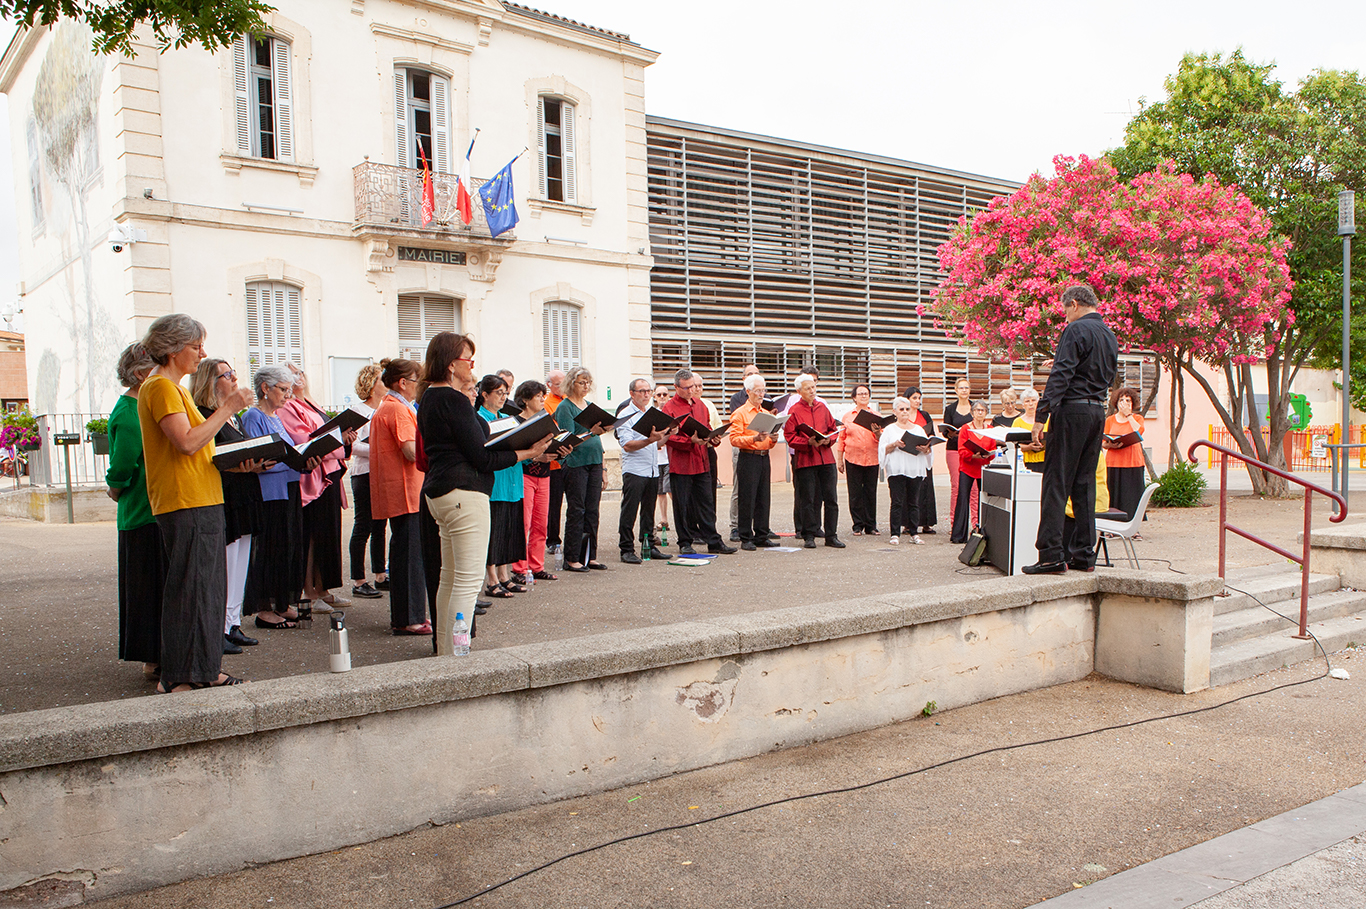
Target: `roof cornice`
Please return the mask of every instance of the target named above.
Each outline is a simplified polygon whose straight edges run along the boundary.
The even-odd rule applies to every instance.
[[[20,25],[0,58],[0,93],[8,94],[12,88],[15,79],[40,39],[48,29],[44,27],[33,28]]]

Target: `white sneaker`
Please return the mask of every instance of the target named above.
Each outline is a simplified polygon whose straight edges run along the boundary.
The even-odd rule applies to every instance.
[[[899,545],[900,541],[899,536],[891,536],[889,539],[889,543],[893,545]]]
[[[910,543],[918,545],[923,544],[923,541],[919,535],[913,535],[910,539]]]
[[[331,614],[334,610],[333,606],[320,599],[316,599],[312,601],[311,610],[314,615],[325,614]]]
[[[326,603],[336,609],[342,609],[354,605],[352,600],[342,596],[329,594],[325,599]]]

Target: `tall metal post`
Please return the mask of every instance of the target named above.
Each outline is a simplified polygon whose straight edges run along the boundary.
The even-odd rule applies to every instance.
[[[1350,351],[1351,329],[1350,292],[1350,268],[1351,240],[1355,233],[1354,210],[1354,191],[1342,190],[1338,197],[1338,234],[1342,237],[1343,249],[1342,362],[1342,444],[1350,444],[1351,411],[1350,396]],[[1341,493],[1345,503],[1349,498],[1350,449],[1342,449]]]

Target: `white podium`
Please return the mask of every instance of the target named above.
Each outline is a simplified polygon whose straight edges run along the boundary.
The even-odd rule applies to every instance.
[[[982,485],[981,526],[987,538],[986,560],[1008,575],[1022,574],[1021,567],[1038,561],[1035,546],[1040,517],[1042,474],[1033,472],[1023,467],[1017,447],[1012,445],[1009,465],[992,464],[983,468]]]

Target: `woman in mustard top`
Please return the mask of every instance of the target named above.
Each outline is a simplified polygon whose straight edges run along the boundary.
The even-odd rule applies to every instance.
[[[205,419],[180,381],[194,372],[203,356],[206,332],[202,324],[185,314],[171,314],[154,320],[141,344],[157,365],[139,390],[138,409],[146,468],[148,498],[161,532],[168,567],[162,603],[159,693],[235,684],[242,681],[220,671],[226,603],[225,523],[221,477],[212,462],[212,440],[230,416],[252,403],[248,390],[239,387],[220,396],[220,407]]]
[[[138,393],[149,372],[156,365],[138,342],[127,346],[118,360],[117,375],[127,390],[116,402],[109,416],[110,453],[106,481],[109,496],[118,503],[117,517],[119,582],[119,660],[144,662],[143,672],[151,679],[159,678],[161,604],[166,568],[160,532],[148,500],[140,424],[137,411]]]

